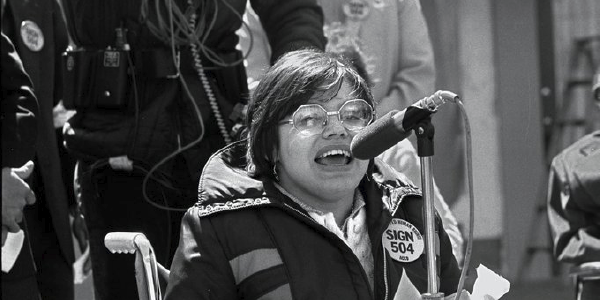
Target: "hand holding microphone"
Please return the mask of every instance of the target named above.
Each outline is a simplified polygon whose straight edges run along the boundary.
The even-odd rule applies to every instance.
[[[432,95],[422,99],[402,111],[391,111],[362,130],[354,137],[351,146],[352,155],[356,158],[364,160],[374,158],[397,143],[410,136],[412,130],[417,124],[436,112],[438,107],[447,102],[455,102],[458,96],[452,92],[439,90]]]

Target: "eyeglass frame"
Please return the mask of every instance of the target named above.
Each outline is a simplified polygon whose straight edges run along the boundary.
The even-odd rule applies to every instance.
[[[290,119],[285,119],[278,122],[278,125],[290,124],[299,132],[302,134],[304,130],[298,129],[294,123],[294,118],[296,114],[302,107],[311,106],[317,106],[323,110],[326,114],[326,117],[322,126],[324,132],[325,128],[329,123],[329,117],[335,115],[336,115],[339,122],[343,125],[345,129],[356,132],[363,129],[374,121],[376,114],[374,109],[372,105],[365,100],[360,98],[346,100],[338,110],[332,111],[328,111],[321,105],[316,103],[306,104],[301,105],[295,110]],[[364,127],[354,130],[349,128],[344,125],[344,121],[340,120],[340,112],[344,107],[348,103],[354,101],[361,101],[365,103],[371,110],[371,115],[370,119]],[[315,135],[320,133],[315,133],[313,134],[306,134],[309,135]]]

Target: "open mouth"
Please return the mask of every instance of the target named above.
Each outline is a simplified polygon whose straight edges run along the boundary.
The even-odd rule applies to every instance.
[[[315,162],[321,165],[330,165],[336,166],[347,165],[352,161],[352,157],[349,151],[345,150],[337,149],[335,150],[330,150],[323,153],[315,158]]]

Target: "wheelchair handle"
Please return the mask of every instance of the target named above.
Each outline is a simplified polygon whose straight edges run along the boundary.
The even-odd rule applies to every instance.
[[[144,255],[150,247],[150,243],[146,237],[143,233],[135,232],[109,232],[105,237],[105,247],[113,253],[120,253],[133,254],[139,249]]]

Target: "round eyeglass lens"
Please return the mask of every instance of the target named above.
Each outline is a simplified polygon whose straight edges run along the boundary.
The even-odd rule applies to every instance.
[[[340,119],[345,126],[347,128],[351,130],[357,130],[361,129],[365,127],[371,122],[372,118],[372,108],[366,101],[362,100],[352,100],[345,103],[341,108],[339,112]]]
[[[297,130],[304,133],[318,133],[323,127],[327,119],[327,115],[325,111],[318,105],[303,105],[294,113],[293,118],[293,123]]]

